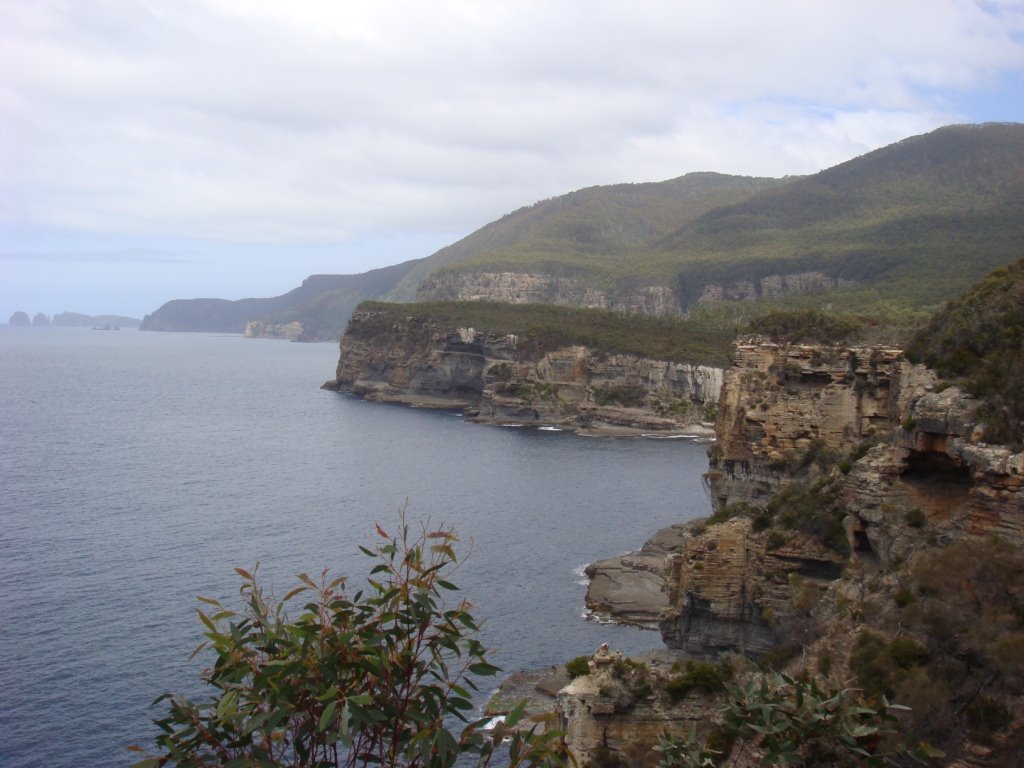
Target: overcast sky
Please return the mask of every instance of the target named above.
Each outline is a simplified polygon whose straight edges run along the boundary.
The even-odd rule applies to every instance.
[[[694,170],[776,176],[814,172],[891,142],[950,123],[1024,120],[1024,0],[884,0],[544,1],[414,2],[310,0],[0,0],[0,323],[14,311],[142,314],[173,298],[269,296],[284,293],[312,273],[351,273],[425,256],[517,207],[588,185],[668,179]]]

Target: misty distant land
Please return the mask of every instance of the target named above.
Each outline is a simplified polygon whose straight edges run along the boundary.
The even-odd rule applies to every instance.
[[[17,327],[40,326],[109,328],[137,328],[141,323],[141,319],[117,315],[89,315],[73,312],[62,312],[51,317],[41,312],[31,317],[24,311],[16,311],[9,318],[8,325]]]

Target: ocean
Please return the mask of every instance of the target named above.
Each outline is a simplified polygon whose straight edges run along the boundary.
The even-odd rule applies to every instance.
[[[702,481],[707,446],[690,440],[586,438],[562,432],[468,424],[456,413],[376,404],[318,389],[337,366],[337,346],[245,339],[241,336],[0,327],[0,766],[130,766],[129,743],[150,747],[162,708],[149,705],[163,691],[203,695],[197,677],[202,661],[187,659],[202,637],[195,597],[201,593],[237,605],[239,580],[232,568],[259,565],[263,582],[283,595],[299,572],[365,575],[367,559],[357,545],[373,543],[375,523],[392,529],[403,507],[409,520],[454,525],[467,558],[452,578],[486,621],[482,632],[496,663],[509,673],[562,662],[606,643],[634,654],[662,646],[657,633],[585,620],[583,565],[639,547],[658,528],[708,513]]]

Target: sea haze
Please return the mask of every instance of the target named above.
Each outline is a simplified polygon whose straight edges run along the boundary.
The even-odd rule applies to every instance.
[[[584,563],[639,547],[657,528],[707,512],[701,480],[706,446],[683,440],[593,439],[562,433],[466,424],[457,414],[372,404],[317,388],[336,368],[337,346],[249,340],[236,336],[0,327],[0,701],[0,764],[7,767],[129,765],[133,760],[125,745],[153,743],[152,700],[163,691],[202,693],[189,654],[202,638],[195,612],[198,593],[237,602],[235,567],[259,565],[266,582],[282,595],[299,571],[365,575],[367,560],[356,547],[375,540],[374,523],[393,529],[399,509],[407,505],[410,520],[454,525],[470,556],[452,578],[476,606],[497,663],[509,672],[556,663],[591,651],[604,641],[634,653],[661,646],[656,633],[585,622],[579,569]]]

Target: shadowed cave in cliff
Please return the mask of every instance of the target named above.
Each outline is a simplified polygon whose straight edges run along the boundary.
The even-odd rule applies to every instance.
[[[909,482],[927,482],[969,488],[971,484],[970,468],[946,453],[937,451],[923,451],[911,450],[904,462],[903,479]]]

